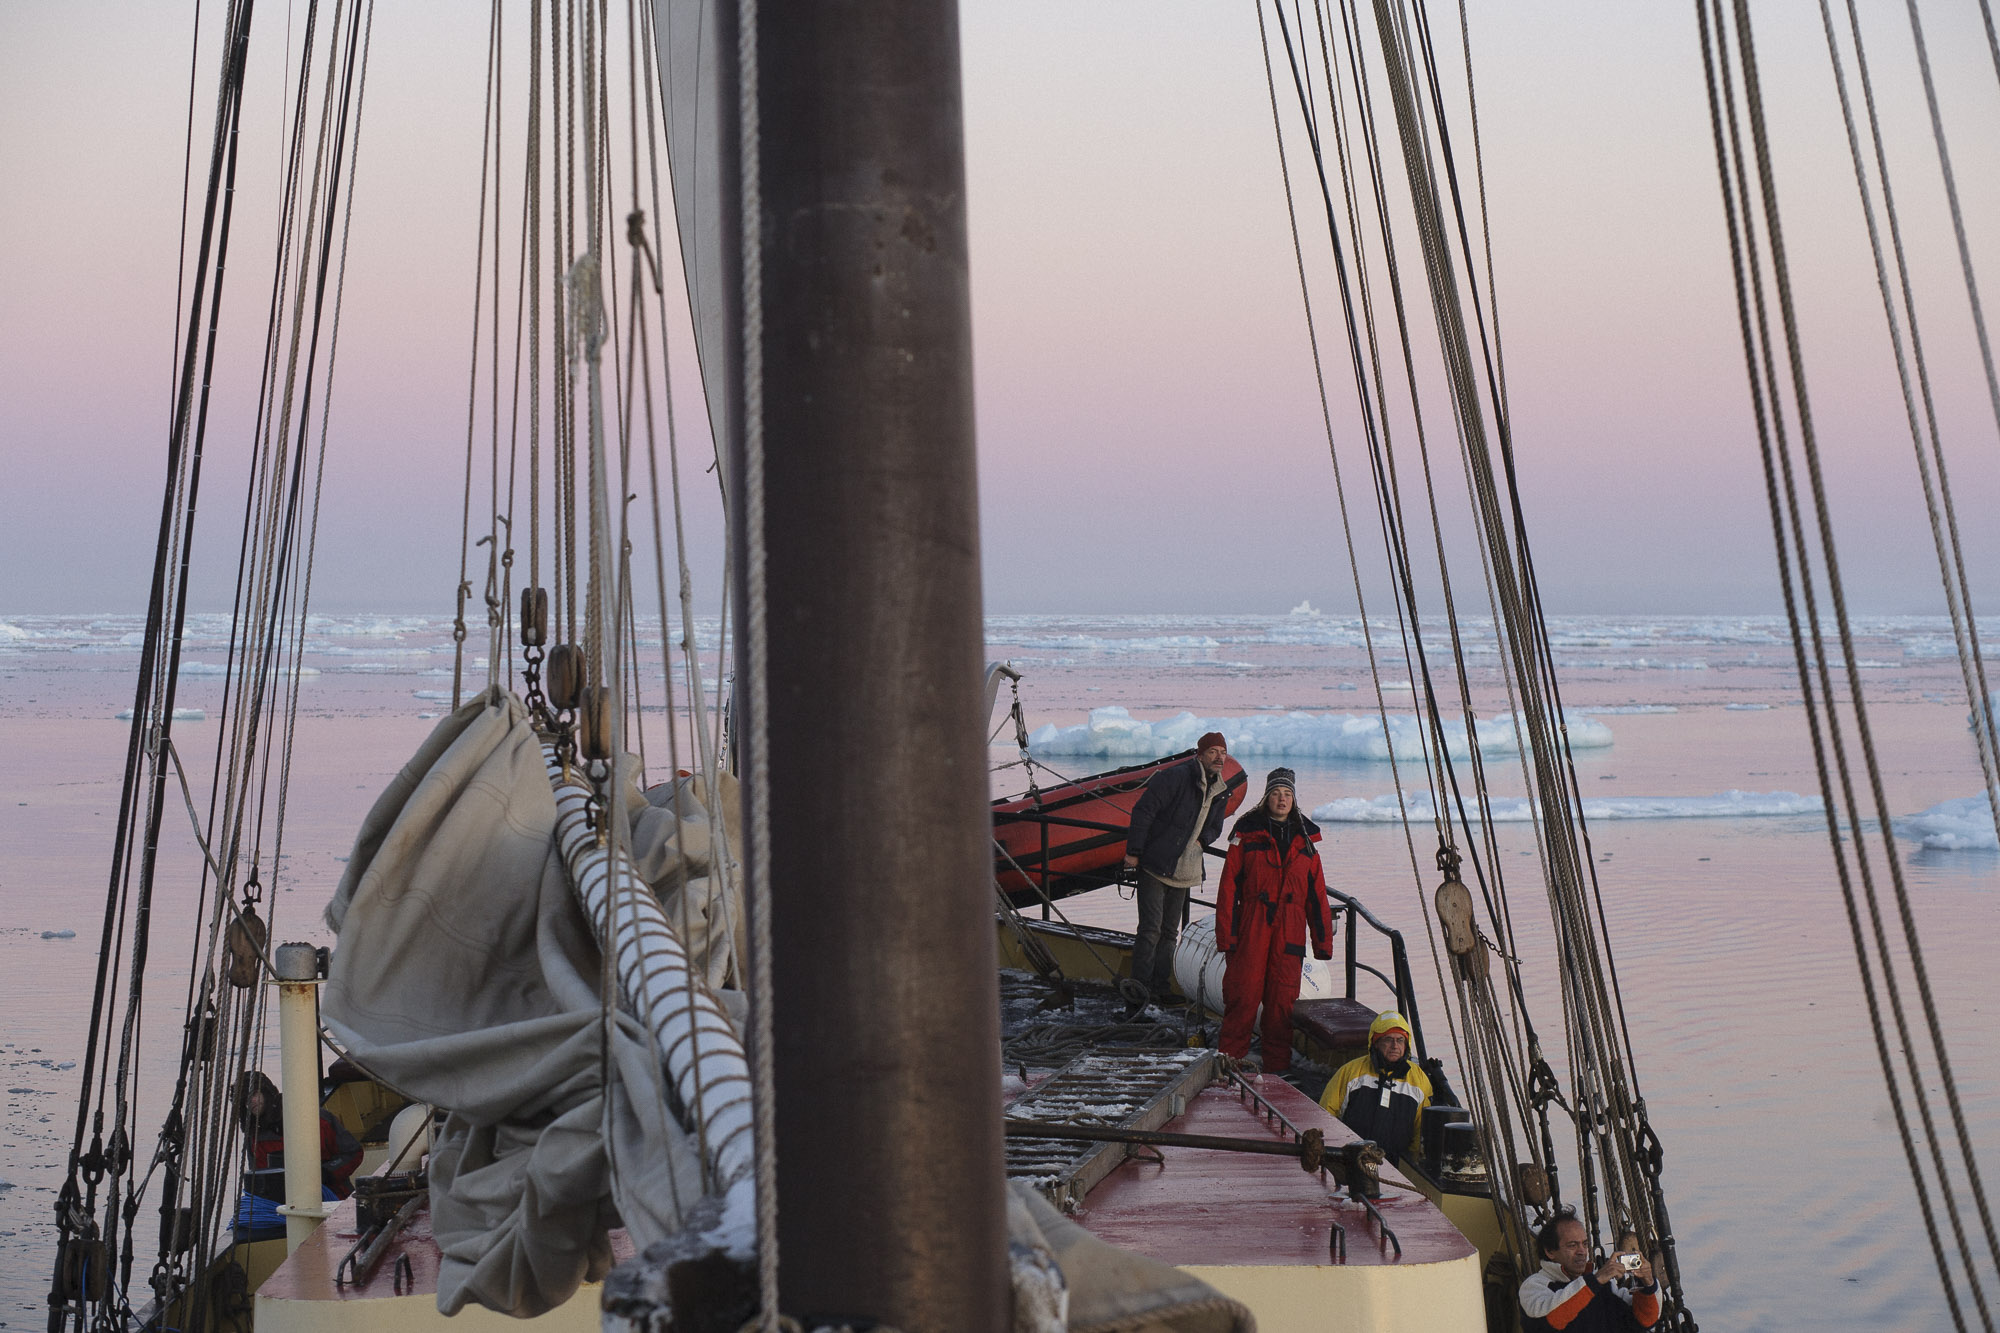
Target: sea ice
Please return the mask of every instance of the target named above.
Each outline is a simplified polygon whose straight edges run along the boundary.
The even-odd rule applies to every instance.
[[[1380,718],[1370,714],[1293,712],[1233,718],[1201,718],[1188,711],[1157,723],[1134,719],[1124,707],[1110,706],[1092,710],[1086,723],[1068,727],[1044,726],[1029,736],[1030,750],[1041,755],[1125,759],[1158,758],[1192,748],[1203,732],[1220,731],[1228,738],[1230,751],[1240,758],[1297,757],[1374,760],[1387,759],[1392,738],[1397,756],[1417,756],[1424,729],[1413,714],[1390,714],[1386,736]],[[1477,742],[1482,753],[1511,753],[1517,748],[1512,716],[1505,713],[1476,723]],[[1605,748],[1612,744],[1612,733],[1603,723],[1572,713],[1566,718],[1571,746],[1581,749]],[[1462,721],[1448,721],[1445,728],[1451,757],[1463,760],[1470,756]]]
[[[178,707],[172,710],[173,721],[185,721],[192,722],[205,721],[206,716],[205,710],[191,707],[185,708]],[[133,710],[127,707],[114,715],[115,720],[130,721],[133,717]]]
[[[1589,798],[1582,802],[1587,821],[1644,819],[1769,817],[1817,814],[1823,809],[1820,797],[1784,791],[1763,793],[1732,789],[1709,796]],[[1393,794],[1371,798],[1349,797],[1329,802],[1311,811],[1312,818],[1323,823],[1393,823],[1404,817]],[[1528,823],[1531,813],[1529,800],[1519,797],[1494,798],[1491,803],[1494,823]],[[1421,822],[1436,818],[1429,792],[1412,789],[1403,799],[1410,819]]]
[[[41,938],[46,940],[55,939],[70,939],[75,938],[76,931],[69,929],[41,931]]]
[[[1993,850],[2000,847],[2000,840],[1996,835],[1989,800],[1985,795],[1943,801],[1918,814],[1893,820],[1896,832],[1926,848],[1938,850]]]

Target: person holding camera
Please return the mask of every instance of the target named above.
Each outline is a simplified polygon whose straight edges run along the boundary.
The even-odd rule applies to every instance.
[[[1523,1282],[1518,1292],[1524,1333],[1558,1330],[1562,1333],[1632,1333],[1654,1327],[1662,1311],[1651,1261],[1639,1251],[1638,1236],[1626,1233],[1617,1251],[1593,1269],[1589,1237],[1583,1224],[1567,1209],[1540,1227],[1535,1237],[1544,1262]]]

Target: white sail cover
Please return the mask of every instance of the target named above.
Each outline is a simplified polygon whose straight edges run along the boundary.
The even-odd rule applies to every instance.
[[[322,1018],[363,1068],[396,1090],[450,1112],[431,1155],[431,1222],[441,1254],[437,1305],[449,1315],[469,1302],[521,1317],[549,1310],[613,1266],[607,1230],[622,1223],[640,1248],[673,1233],[703,1193],[698,1148],[669,1113],[654,1042],[639,1021],[614,1009],[609,1034],[609,1081],[605,1080],[601,955],[570,888],[553,837],[556,813],[539,741],[519,700],[495,691],[445,718],[371,809],[325,919],[339,935],[322,1001]],[[670,813],[640,798],[627,804],[646,843],[647,869],[699,896],[707,831],[681,825],[704,854],[683,859],[661,843],[674,829]],[[722,936],[702,949],[720,971],[729,949]]]
[[[736,119],[723,113],[724,74],[732,70],[738,55],[732,43],[725,51],[715,0],[652,0],[657,67],[665,113],[671,183],[681,252],[709,418],[725,489],[731,485],[728,463],[734,404],[726,385],[733,339],[731,276],[724,261],[737,224],[733,208],[725,212],[725,184],[731,179],[738,148],[732,128]]]

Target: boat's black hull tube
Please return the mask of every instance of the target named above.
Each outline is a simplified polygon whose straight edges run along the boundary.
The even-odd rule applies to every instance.
[[[812,5],[763,3],[758,28],[758,181],[762,310],[762,376],[747,388],[742,430],[756,449],[760,386],[763,514],[737,513],[743,665],[766,673],[768,715],[738,728],[745,763],[767,754],[770,912],[774,985],[779,1284],[786,1314],[876,1320],[907,1332],[996,1333],[1009,1325],[990,877],[992,870],[981,690],[983,655],[957,12],[950,0],[840,0]],[[751,490],[741,438],[732,498]],[[760,530],[767,563],[761,590],[751,573]],[[754,661],[758,599],[764,610],[764,661]]]

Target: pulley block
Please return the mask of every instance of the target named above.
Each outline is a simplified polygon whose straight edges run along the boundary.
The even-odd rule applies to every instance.
[[[519,634],[521,644],[525,647],[540,647],[546,642],[548,611],[548,598],[546,589],[539,587],[525,587],[521,593],[520,622]]]
[[[573,644],[561,644],[550,650],[545,668],[545,692],[552,706],[561,711],[575,710],[580,704],[585,686],[587,663],[582,648]]]
[[[1477,941],[1473,898],[1466,886],[1455,878],[1446,878],[1434,893],[1434,906],[1443,931],[1447,948],[1454,956],[1462,958],[1471,953]]]
[[[259,916],[254,907],[249,907],[233,918],[226,933],[226,946],[229,958],[228,978],[231,985],[240,989],[256,985],[260,977],[268,939],[268,927]]]
[[[105,1299],[109,1277],[109,1249],[104,1240],[78,1237],[64,1242],[59,1259],[59,1282],[64,1293],[78,1293],[86,1302],[99,1302]]]

